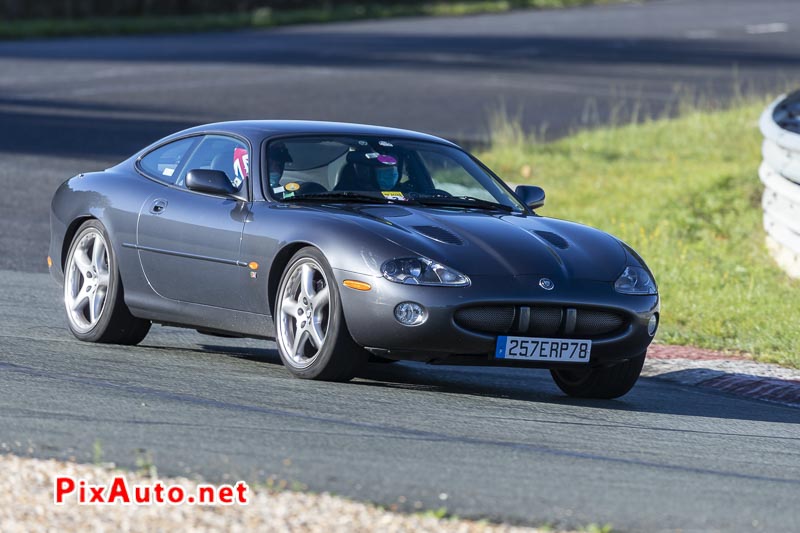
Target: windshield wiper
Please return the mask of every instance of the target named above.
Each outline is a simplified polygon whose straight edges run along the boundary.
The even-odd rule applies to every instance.
[[[394,200],[382,196],[378,196],[350,191],[331,191],[327,192],[313,193],[300,195],[288,198],[284,198],[283,201],[315,201],[324,202],[328,201],[341,202],[385,203],[394,203]]]
[[[423,205],[460,207],[501,210],[509,212],[514,211],[512,207],[498,203],[470,196],[419,196],[415,195],[401,200],[352,191],[327,191],[329,192],[310,193],[283,199],[283,201],[289,201],[296,202],[300,201],[333,202],[385,203],[417,203]]]
[[[487,209],[497,209],[510,212],[514,210],[513,207],[498,203],[470,196],[418,196],[413,198],[417,202],[424,205],[449,206],[458,207],[478,208]]]

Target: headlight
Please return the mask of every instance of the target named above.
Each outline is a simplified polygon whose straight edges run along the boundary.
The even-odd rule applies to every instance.
[[[639,267],[627,266],[615,283],[615,291],[627,294],[657,294],[657,288],[654,280],[645,269]]]
[[[423,257],[392,259],[382,264],[381,271],[385,278],[394,282],[408,284],[438,286],[456,286],[461,287],[470,285],[470,281],[467,276],[444,265]]]

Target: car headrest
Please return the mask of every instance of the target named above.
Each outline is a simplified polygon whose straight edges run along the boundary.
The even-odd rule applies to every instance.
[[[348,162],[338,172],[336,184],[333,190],[377,190],[378,188],[375,176],[374,165],[366,165]]]
[[[233,158],[224,152],[217,155],[212,159],[211,166],[212,170],[217,170],[225,172],[229,177],[232,176],[233,165],[232,162]]]

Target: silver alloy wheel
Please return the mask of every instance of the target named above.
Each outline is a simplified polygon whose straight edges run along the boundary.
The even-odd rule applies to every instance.
[[[102,315],[106,302],[110,279],[109,266],[108,247],[104,237],[98,230],[92,229],[81,236],[68,261],[64,287],[64,299],[69,321],[73,328],[82,334],[89,331],[95,326]]]
[[[328,282],[321,266],[311,258],[304,258],[293,265],[281,292],[278,308],[279,316],[277,323],[277,339],[293,367],[302,369],[311,365],[321,351],[326,339],[329,323],[330,296]]]

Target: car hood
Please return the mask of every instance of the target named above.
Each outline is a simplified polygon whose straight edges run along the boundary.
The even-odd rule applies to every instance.
[[[615,281],[626,265],[626,253],[617,239],[599,230],[575,223],[543,217],[480,211],[409,206],[386,205],[374,206],[348,205],[335,210],[340,214],[344,211],[358,218],[359,225],[418,254],[431,258],[469,275],[540,275],[555,279],[580,279],[602,281]]]

